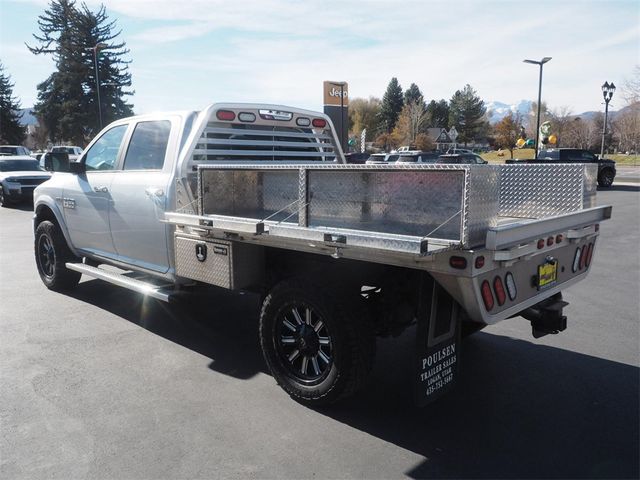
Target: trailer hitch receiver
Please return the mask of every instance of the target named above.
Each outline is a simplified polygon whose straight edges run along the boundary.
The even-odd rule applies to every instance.
[[[530,321],[532,326],[532,334],[534,338],[539,338],[548,334],[556,334],[566,329],[567,325],[567,318],[563,313],[563,308],[567,306],[568,302],[563,301],[561,292],[558,293],[547,299],[521,312],[520,315]]]

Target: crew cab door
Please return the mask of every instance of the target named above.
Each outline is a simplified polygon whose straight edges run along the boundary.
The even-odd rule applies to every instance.
[[[177,141],[177,128],[172,130],[172,121],[166,120],[145,120],[135,123],[123,156],[121,169],[115,174],[110,188],[111,204],[109,219],[113,242],[120,261],[143,268],[164,273],[169,269],[168,240],[168,225],[163,222],[166,207],[169,184],[172,173]]]
[[[114,259],[116,255],[109,227],[110,188],[121,154],[123,139],[128,127],[127,123],[112,127],[102,134],[86,152],[81,161],[85,164],[86,172],[76,175],[70,176],[70,180],[64,187],[62,193],[62,205],[71,241],[76,248],[102,256]]]

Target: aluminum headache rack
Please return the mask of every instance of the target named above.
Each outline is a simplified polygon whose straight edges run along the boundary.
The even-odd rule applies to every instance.
[[[364,258],[368,253],[399,255],[413,261],[448,249],[472,249],[486,246],[496,250],[514,245],[542,232],[608,218],[608,207],[595,207],[596,166],[577,164],[535,165],[357,165],[320,163],[312,164],[251,164],[226,162],[198,166],[198,199],[197,214],[171,212],[166,215],[168,222],[191,227],[200,234],[285,246],[327,247],[334,249],[336,255],[357,251],[363,254],[353,258]]]

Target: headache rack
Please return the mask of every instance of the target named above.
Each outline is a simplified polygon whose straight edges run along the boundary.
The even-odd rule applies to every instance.
[[[168,221],[199,235],[258,243],[286,248],[316,251],[334,255],[402,265],[415,266],[432,254],[446,250],[484,248],[488,243],[497,250],[525,240],[538,231],[530,226],[537,220],[558,217],[562,226],[608,218],[606,207],[595,208],[595,166],[579,164],[545,165],[356,165],[318,163],[310,164],[230,163],[198,165],[197,213],[172,212],[165,214]],[[541,228],[554,228],[548,222],[541,222]],[[571,220],[567,220],[567,214],[574,214]]]

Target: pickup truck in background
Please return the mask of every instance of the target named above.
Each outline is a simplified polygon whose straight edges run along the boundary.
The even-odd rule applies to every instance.
[[[598,166],[597,182],[600,187],[610,187],[613,183],[616,173],[616,165],[615,161],[607,159],[602,159],[587,150],[571,148],[558,148],[556,149],[544,149],[539,151],[536,159],[518,160],[519,159],[506,160],[506,164],[523,163],[575,163],[594,164]]]
[[[596,206],[595,165],[346,164],[332,123],[324,114],[283,106],[251,104],[214,104],[201,111],[146,115],[117,120],[98,134],[76,162],[59,162],[64,168],[35,190],[35,263],[45,287],[58,292],[76,287],[83,274],[169,302],[203,284],[225,289],[255,292],[260,295],[259,334],[264,358],[276,382],[297,401],[312,406],[335,402],[355,392],[363,384],[374,362],[376,336],[395,336],[415,324],[416,344],[414,387],[416,402],[422,405],[440,396],[455,384],[460,360],[460,337],[519,314],[531,321],[534,337],[561,332],[567,325],[561,291],[587,277],[598,242],[600,223],[611,216],[611,206]]]

